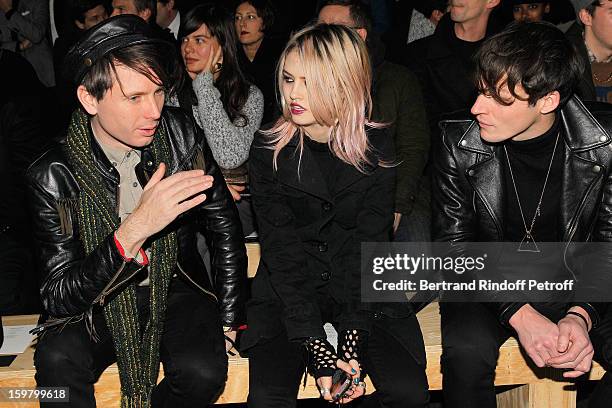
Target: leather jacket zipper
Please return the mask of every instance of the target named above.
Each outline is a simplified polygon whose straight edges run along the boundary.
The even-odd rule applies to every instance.
[[[143,266],[139,267],[135,272],[119,283],[113,288],[111,288],[120,275],[124,268],[127,262],[123,261],[122,265],[117,272],[94,301],[93,304],[98,303],[102,306],[104,306],[105,298],[117,288],[129,280],[133,277],[140,271],[145,267]]]
[[[193,280],[182,268],[178,261],[177,262],[177,266],[181,273],[185,276],[196,286],[202,291],[207,294],[211,296],[215,301],[216,302],[218,302],[218,299],[216,295],[209,291],[205,289],[200,285]]]

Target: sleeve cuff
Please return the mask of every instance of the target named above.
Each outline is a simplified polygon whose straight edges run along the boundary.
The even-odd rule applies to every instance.
[[[133,260],[141,266],[146,266],[149,262],[148,258],[145,252],[142,248],[140,249],[135,257],[131,256],[125,250],[117,238],[115,232],[114,237],[115,246],[120,254],[126,262],[130,262]]]

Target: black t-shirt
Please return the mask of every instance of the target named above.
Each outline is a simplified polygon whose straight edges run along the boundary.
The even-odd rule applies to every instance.
[[[536,242],[558,242],[562,239],[559,222],[562,182],[564,142],[563,138],[559,133],[559,123],[558,116],[552,127],[541,136],[526,141],[508,141],[505,145],[507,150],[526,223],[529,229],[541,195],[557,137],[559,136],[551,169],[544,193],[540,210],[540,215],[536,219],[532,232],[532,236]],[[525,235],[525,228],[505,153],[503,150],[501,159],[505,181],[505,241],[520,242]]]
[[[450,44],[456,57],[460,60],[467,73],[473,73],[475,70],[475,64],[474,57],[477,52],[484,41],[484,39],[472,42],[463,40],[458,38],[455,33],[454,28],[451,28],[450,33]]]

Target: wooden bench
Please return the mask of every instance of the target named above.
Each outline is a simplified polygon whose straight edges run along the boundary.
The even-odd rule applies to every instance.
[[[498,407],[503,408],[574,408],[576,403],[576,389],[574,385],[561,377],[560,372],[554,369],[540,369],[527,363],[515,339],[511,337],[501,348],[496,373],[495,386],[516,386],[498,394]],[[441,342],[440,335],[440,320],[438,312],[438,305],[434,303],[425,308],[418,316],[425,342],[427,357],[427,373],[430,390],[440,390],[442,386],[442,376],[440,370]],[[220,404],[245,402],[248,394],[248,359],[237,357],[229,357],[228,379],[224,391],[215,404]],[[34,387],[33,348],[29,347],[25,353],[19,355],[9,367],[0,367],[0,387]],[[119,378],[116,364],[105,371],[95,386],[98,406],[105,407],[119,407]],[[249,276],[254,276],[259,258],[259,247],[255,244],[247,244],[249,259]],[[37,315],[3,317],[4,325],[32,324],[36,322]],[[309,377],[305,388],[300,387],[299,398],[318,398],[319,394],[312,378]],[[600,379],[605,371],[595,362],[589,376],[590,380]],[[38,407],[37,403],[17,403],[13,404],[0,402],[0,407],[10,407],[21,408]],[[370,393],[373,389],[371,382],[367,385]]]

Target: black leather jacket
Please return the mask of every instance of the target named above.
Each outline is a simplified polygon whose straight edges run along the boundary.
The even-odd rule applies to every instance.
[[[44,307],[53,319],[83,315],[95,305],[103,305],[108,296],[124,287],[143,268],[135,261],[125,261],[118,251],[113,233],[86,257],[79,235],[77,216],[72,209],[61,223],[59,212],[60,203],[76,199],[79,193],[79,187],[60,144],[47,152],[30,167],[27,173],[29,200],[39,257],[43,272],[41,294]],[[176,274],[194,287],[217,301],[223,325],[233,326],[245,323],[244,306],[246,298],[246,253],[238,213],[220,171],[201,132],[188,117],[177,108],[165,107],[160,125],[166,127],[173,163],[170,173],[191,168],[198,151],[202,151],[206,173],[214,177],[213,187],[206,191],[206,202],[176,219],[165,231],[176,230],[178,248]],[[114,205],[118,206],[119,176],[92,135],[92,157],[105,183],[107,194]],[[143,187],[158,165],[149,148],[143,148],[141,162],[136,168],[139,181]],[[205,234],[212,253],[212,270],[209,275],[197,251],[195,234],[198,229]]]
[[[500,145],[487,144],[481,139],[478,124],[470,120],[441,121],[442,140],[433,156],[435,164],[432,187],[433,226],[432,233],[434,241],[453,242],[471,242],[503,241],[504,213],[503,205],[505,193],[502,168],[503,152]],[[565,145],[565,153],[560,210],[560,222],[563,242],[611,242],[612,236],[612,106],[602,103],[591,104],[588,110],[577,97],[573,97],[560,112],[560,127]],[[496,303],[495,307],[502,323],[507,325],[510,318],[524,303]],[[608,304],[579,303],[586,309],[596,326]]]

